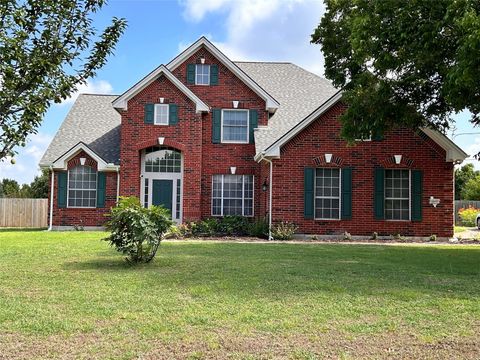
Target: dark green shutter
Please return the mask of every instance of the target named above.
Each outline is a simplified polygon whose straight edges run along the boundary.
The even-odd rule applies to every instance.
[[[147,124],[153,124],[154,122],[154,104],[147,103],[149,104],[145,104],[144,109],[144,123]]]
[[[212,112],[212,142],[215,143],[220,143],[221,141],[221,109],[213,109]]]
[[[210,66],[210,85],[218,85],[218,65],[215,64]]]
[[[103,172],[98,172],[97,177],[97,208],[101,208],[105,207],[106,185],[106,174]]]
[[[60,208],[65,208],[67,204],[67,172],[60,172],[58,173],[57,174],[57,206]]]
[[[384,209],[385,197],[384,193],[385,171],[383,168],[375,168],[374,173],[374,217],[379,220],[384,219]]]
[[[352,168],[343,168],[341,171],[341,219],[352,219]]]
[[[174,125],[178,124],[178,106],[175,104],[169,104],[169,125]]]
[[[258,127],[258,112],[259,111],[251,109],[253,110],[250,110],[249,119],[249,143],[254,143],[254,129]]]
[[[411,189],[411,200],[412,198],[411,207],[411,217],[412,221],[422,221],[422,193],[423,187],[422,180],[423,178],[422,171],[418,170],[411,170],[411,182],[412,180]]]
[[[304,171],[304,215],[305,219],[314,219],[314,184],[315,168],[305,168]]]
[[[190,84],[195,84],[195,64],[188,64],[187,67],[187,83]]]

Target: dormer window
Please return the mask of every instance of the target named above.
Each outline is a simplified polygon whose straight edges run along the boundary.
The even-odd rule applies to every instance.
[[[210,65],[200,64],[196,64],[195,73],[195,84],[198,85],[210,85]]]

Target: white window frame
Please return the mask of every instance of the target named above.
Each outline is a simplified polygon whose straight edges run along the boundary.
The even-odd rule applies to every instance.
[[[342,172],[340,168],[332,168],[318,167],[320,168],[315,168],[314,179],[314,220],[331,221],[337,221],[341,220],[342,204],[341,200],[342,188]],[[316,205],[317,199],[337,199],[337,197],[335,196],[317,196],[316,185],[317,180],[316,171],[318,169],[325,169],[338,170],[339,172],[339,193],[338,197],[339,203],[339,209],[338,218],[319,218],[315,217],[316,213]]]
[[[70,190],[77,191],[81,190],[94,191],[91,189],[82,189],[70,188],[70,172],[73,168],[67,171],[67,208],[75,208],[90,209],[97,208],[97,204],[98,178],[98,170],[95,170],[96,174],[95,189],[95,198],[94,196],[95,202],[95,206],[73,206],[69,205],[69,196]],[[86,167],[88,165],[78,165],[74,167],[75,168],[79,166],[84,166]]]
[[[247,109],[222,109],[221,114],[221,143],[242,144],[248,144],[249,142],[250,126],[249,114],[249,110]],[[224,124],[224,112],[226,111],[231,111],[246,112],[247,114],[246,138],[246,141],[225,140],[224,139],[224,130],[223,132]]]
[[[410,221],[411,221],[411,188],[412,184],[411,177],[411,170],[409,169],[394,169],[388,168],[390,169],[385,169],[384,184],[384,215],[385,221],[401,222]],[[388,171],[389,170],[407,170],[408,172],[408,178],[409,182],[408,191],[408,212],[409,214],[408,219],[387,219],[386,216],[386,203],[387,199],[390,200],[406,200],[406,198],[387,198],[386,195],[386,171]]]
[[[154,125],[160,125],[164,126],[169,125],[169,104],[155,104],[154,107]],[[166,108],[166,123],[162,122],[157,122],[157,113],[159,108]]]
[[[210,85],[211,74],[211,70],[210,65],[206,64],[195,64],[195,85],[206,86]],[[207,76],[207,83],[199,83],[198,80],[199,74],[198,69],[199,67],[208,69],[208,74],[203,74],[202,72],[202,78],[205,76]]]
[[[224,184],[225,174],[212,174],[211,189],[211,215],[214,217],[221,217],[225,216],[224,213]],[[229,175],[238,176],[242,176],[242,215],[237,216],[250,217],[254,217],[255,197],[255,176],[246,174],[247,175],[227,174]],[[213,191],[214,177],[216,176],[221,176],[221,214],[214,214],[213,208],[214,200]],[[252,177],[252,211],[251,215],[245,215],[245,177]]]

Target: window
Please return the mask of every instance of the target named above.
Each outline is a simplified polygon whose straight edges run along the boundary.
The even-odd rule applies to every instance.
[[[248,110],[222,110],[222,142],[243,143],[248,143]]]
[[[196,74],[195,84],[198,85],[209,85],[210,83],[210,65],[198,64],[196,64],[195,74]]]
[[[169,123],[169,105],[167,104],[155,104],[154,117],[154,124],[159,125],[168,125]]]
[[[212,198],[212,215],[215,216],[237,215],[244,216],[253,216],[253,183],[254,179],[253,175],[213,175]]]
[[[340,219],[340,169],[329,169],[317,168],[315,174],[315,219]]]
[[[395,170],[385,170],[385,219],[390,220],[410,220],[410,170]]]
[[[68,171],[68,207],[96,207],[96,202],[97,176],[97,171],[91,167],[79,165],[73,168]]]
[[[158,147],[152,147],[147,149],[146,148],[145,163],[145,172],[168,173],[181,173],[181,153],[175,150],[161,149]]]

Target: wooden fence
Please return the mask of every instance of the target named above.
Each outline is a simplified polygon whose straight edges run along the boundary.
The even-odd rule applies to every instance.
[[[480,201],[462,200],[455,200],[455,222],[456,224],[460,224],[460,220],[458,212],[461,208],[467,208],[470,206],[480,209]]]
[[[48,199],[34,199],[12,198],[0,198],[0,227],[42,228],[48,226]]]

